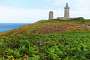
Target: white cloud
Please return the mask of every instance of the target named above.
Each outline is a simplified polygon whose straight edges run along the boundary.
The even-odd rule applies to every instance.
[[[65,5],[65,0],[48,0],[48,1],[57,6],[61,6]]]
[[[63,6],[64,7],[66,2],[68,2],[70,7],[70,9],[71,15],[70,13],[71,17],[79,17],[80,16],[81,17],[90,18],[90,0],[66,0],[68,1],[62,0],[50,0],[48,1],[53,2],[51,3],[57,6],[61,6],[59,7]],[[63,11],[62,10],[62,12],[63,12]]]
[[[0,21],[1,19],[0,23],[4,23],[2,22],[7,23],[29,23],[36,22],[38,20],[47,18],[48,14],[48,10],[36,9],[28,9],[16,8],[10,7],[0,6]]]
[[[64,5],[65,7],[65,3],[68,2],[71,7],[77,10],[84,9],[90,9],[90,0],[47,0],[53,3],[52,4],[59,6],[63,6]]]
[[[43,9],[29,9],[17,8],[5,6],[0,6],[0,23],[30,23],[35,22],[41,19],[47,19],[48,17],[48,11],[50,10],[46,9],[47,10]],[[88,0],[74,0],[70,1],[72,0],[67,0],[67,2],[69,2],[70,9],[70,13],[71,17],[79,17],[80,16],[81,17],[90,18],[90,6],[89,8],[90,4],[90,1]],[[61,6],[59,7],[63,6],[64,7],[66,2],[64,1],[66,0],[47,0],[50,2],[54,5],[57,6]],[[64,11],[60,9],[58,10],[54,10],[54,14],[55,18],[59,16],[63,16]]]

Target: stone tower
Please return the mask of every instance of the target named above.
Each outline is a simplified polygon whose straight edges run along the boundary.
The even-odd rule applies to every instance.
[[[53,19],[53,11],[49,11],[49,19]]]
[[[67,2],[66,5],[64,8],[64,18],[69,18],[69,7]]]

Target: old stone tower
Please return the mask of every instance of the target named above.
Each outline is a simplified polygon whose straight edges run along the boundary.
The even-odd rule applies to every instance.
[[[64,8],[64,18],[67,18],[65,19],[69,18],[69,7],[67,2],[66,5]]]
[[[53,19],[53,11],[49,11],[49,19]]]

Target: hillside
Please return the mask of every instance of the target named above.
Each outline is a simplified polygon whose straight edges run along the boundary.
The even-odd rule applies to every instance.
[[[6,32],[0,35],[0,57],[2,58],[4,55],[6,60],[8,57],[8,59],[12,58],[12,57],[16,59],[21,60],[21,58],[25,55],[23,54],[27,54],[29,56],[29,60],[89,60],[90,58],[90,20],[43,20],[39,21],[35,23],[28,25],[30,24],[21,27],[17,29]],[[4,54],[7,52],[9,54]]]
[[[14,32],[14,31],[18,33],[27,32],[32,33],[36,34],[34,33],[39,34],[49,33],[62,32],[66,32],[75,31],[73,32],[78,31],[84,31],[82,32],[86,31],[90,31],[90,21],[88,20],[42,20],[40,21],[39,21],[35,23],[29,25],[29,24],[21,27],[21,28],[10,31],[10,32]]]

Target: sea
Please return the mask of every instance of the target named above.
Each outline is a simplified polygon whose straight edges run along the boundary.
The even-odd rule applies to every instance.
[[[26,23],[0,23],[0,32],[7,32],[7,31],[15,29],[20,27],[24,25],[26,25]]]

